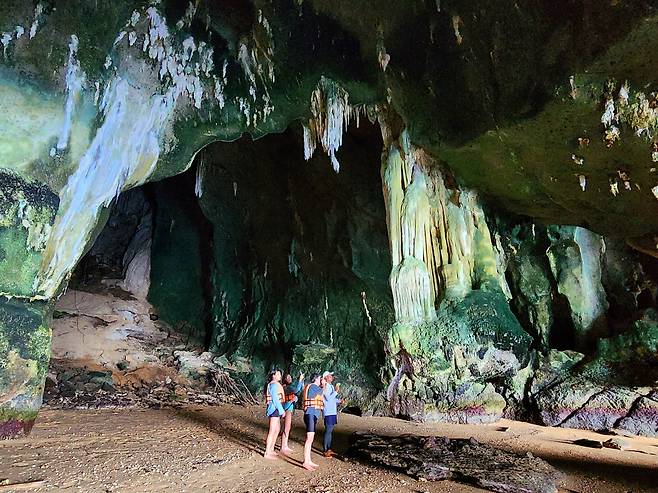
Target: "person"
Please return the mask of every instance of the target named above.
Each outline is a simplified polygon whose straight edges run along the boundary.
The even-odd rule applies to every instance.
[[[280,425],[281,417],[284,416],[283,403],[285,396],[284,389],[281,383],[281,371],[275,369],[270,372],[268,378],[268,382],[266,386],[266,414],[269,419],[269,432],[266,441],[266,447],[264,455],[265,459],[276,459],[277,455],[274,449],[280,430]]]
[[[324,423],[325,427],[323,445],[324,456],[329,458],[336,455],[331,447],[332,443],[332,436],[333,430],[337,423],[337,407],[340,402],[338,395],[339,391],[339,384],[333,385],[334,377],[334,372],[325,371],[322,376],[323,386]]]
[[[303,467],[308,470],[314,470],[319,466],[311,460],[312,443],[313,444],[317,422],[320,416],[323,406],[322,390],[320,386],[321,376],[318,372],[311,375],[310,383],[306,385],[303,391],[303,397],[304,421],[306,428],[306,439],[304,447],[304,458]]]
[[[284,389],[285,395],[283,407],[285,413],[282,437],[281,451],[284,455],[294,452],[289,446],[289,439],[295,405],[298,400],[298,395],[302,389],[304,378],[304,374],[300,373],[297,382],[293,383],[292,374],[286,374],[283,380],[285,385]]]

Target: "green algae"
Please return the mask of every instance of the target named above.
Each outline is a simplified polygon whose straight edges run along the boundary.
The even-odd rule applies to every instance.
[[[0,393],[4,398],[0,410],[0,422],[15,420],[27,422],[35,419],[39,409],[50,357],[51,330],[47,326],[49,318],[49,306],[41,302],[28,302],[0,298]]]
[[[34,293],[33,283],[40,266],[42,256],[57,209],[58,199],[47,187],[26,182],[10,172],[0,173],[0,293],[29,297]]]

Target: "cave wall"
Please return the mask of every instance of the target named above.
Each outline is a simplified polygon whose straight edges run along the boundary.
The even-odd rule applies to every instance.
[[[268,367],[274,364],[306,371],[334,368],[351,386],[354,398],[364,400],[379,388],[384,354],[382,337],[392,317],[390,293],[387,284],[389,258],[377,161],[381,146],[378,129],[369,126],[345,137],[339,157],[346,163],[341,173],[334,173],[327,157],[320,154],[306,163],[303,157],[301,135],[290,132],[253,141],[243,139],[230,144],[219,144],[204,150],[198,159],[199,164],[197,189],[202,210],[213,226],[213,257],[212,349],[247,374],[245,378],[258,387]]]
[[[148,299],[156,309],[158,316],[171,325],[173,329],[203,345],[209,342],[210,314],[212,299],[211,273],[214,265],[212,250],[212,226],[203,214],[194,191],[195,180],[193,172],[188,173],[156,183],[151,186],[150,191],[154,205],[154,216],[151,271],[151,284],[148,293]]]

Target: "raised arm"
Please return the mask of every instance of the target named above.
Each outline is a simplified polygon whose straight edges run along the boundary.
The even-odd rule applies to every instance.
[[[323,396],[327,398],[331,398],[336,397],[337,393],[333,385],[331,384],[326,384],[323,390]]]
[[[302,380],[298,380],[295,384],[292,384],[288,387],[290,387],[291,393],[298,394],[301,392],[303,386],[303,382]]]

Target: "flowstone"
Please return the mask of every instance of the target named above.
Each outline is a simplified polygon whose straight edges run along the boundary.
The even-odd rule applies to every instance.
[[[531,376],[532,355],[530,351],[531,337],[524,331],[512,314],[503,293],[474,290],[463,300],[453,299],[443,300],[435,322],[415,325],[396,324],[392,331],[403,341],[413,360],[413,371],[406,371],[407,378],[391,394],[393,412],[422,420],[467,423],[493,422],[501,418],[508,407],[514,417],[513,407],[523,400],[526,382]]]

